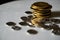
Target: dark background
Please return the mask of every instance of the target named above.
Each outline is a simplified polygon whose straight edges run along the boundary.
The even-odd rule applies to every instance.
[[[5,3],[11,2],[12,1],[16,1],[14,0],[0,0],[0,5],[4,4]]]

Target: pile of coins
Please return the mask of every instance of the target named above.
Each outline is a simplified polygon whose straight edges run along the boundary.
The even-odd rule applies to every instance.
[[[60,24],[60,19],[53,19],[51,18],[51,8],[53,7],[47,3],[45,2],[36,2],[31,5],[32,12],[31,11],[25,11],[26,14],[33,14],[28,16],[23,16],[19,18],[23,21],[18,23],[19,25],[21,25],[21,26],[28,26],[32,28],[32,27],[35,28],[36,26],[40,28],[42,28],[47,30],[52,30],[52,33],[56,35],[60,35],[60,28],[59,25],[56,24]],[[12,29],[18,31],[18,30],[21,30],[21,27],[20,26],[16,26],[16,23],[15,22],[7,22],[6,24],[9,26],[11,26]],[[38,33],[38,31],[34,29],[29,29],[29,30],[27,30],[27,31],[29,34],[37,34]],[[53,30],[52,29],[53,29]]]
[[[38,26],[38,22],[39,22],[43,19],[49,17],[51,17],[51,10],[52,6],[49,4],[45,2],[36,2],[32,4],[30,8],[32,9],[32,11],[33,17],[31,21],[33,25],[34,25]]]

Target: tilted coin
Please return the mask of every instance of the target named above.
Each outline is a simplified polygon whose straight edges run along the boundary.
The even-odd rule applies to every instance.
[[[30,15],[29,14],[28,18],[32,18],[34,16]]]
[[[54,30],[59,30],[59,26],[55,24],[52,25],[53,29]]]

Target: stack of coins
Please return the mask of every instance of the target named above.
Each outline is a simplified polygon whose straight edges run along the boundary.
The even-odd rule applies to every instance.
[[[36,2],[32,4],[30,8],[32,9],[32,11],[33,17],[31,21],[33,25],[39,26],[38,25],[38,21],[39,23],[42,19],[46,18],[51,17],[51,10],[52,6],[49,4],[45,2]]]

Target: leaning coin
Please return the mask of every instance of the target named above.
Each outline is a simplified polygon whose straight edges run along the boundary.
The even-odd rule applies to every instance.
[[[52,25],[53,29],[54,30],[59,30],[59,26],[55,24]]]

